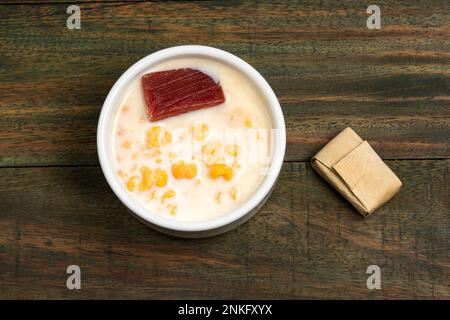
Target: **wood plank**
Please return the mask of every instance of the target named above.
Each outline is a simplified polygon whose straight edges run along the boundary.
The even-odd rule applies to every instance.
[[[168,237],[150,229],[131,216],[122,206],[107,186],[99,167],[31,168],[0,168],[3,183],[0,189],[0,298],[212,298],[369,298],[450,298],[450,263],[449,259],[450,241],[449,174],[450,160],[387,161],[404,183],[401,193],[371,217],[363,219],[305,163],[294,162],[285,164],[277,187],[266,205],[256,216],[244,225],[221,236],[199,240],[187,240]],[[70,291],[65,288],[66,267],[72,264],[80,265],[82,272],[82,290]],[[379,265],[382,272],[382,290],[366,290],[366,267],[373,264]]]
[[[123,3],[128,2],[134,2],[155,1],[159,1],[157,0],[39,0],[35,1],[29,0],[3,0],[0,4],[1,5],[17,5],[34,4],[32,5],[41,4],[67,4],[65,5],[84,3],[110,3],[119,2]]]
[[[404,0],[395,2],[379,1],[383,16],[382,30],[372,31],[365,28],[366,8],[357,1],[330,1],[318,8],[315,1],[297,3],[293,2],[249,1],[182,3],[128,3],[82,4],[82,30],[70,31],[65,28],[65,4],[1,6],[0,19],[0,166],[72,165],[97,164],[95,137],[97,119],[106,94],[119,75],[140,58],[159,49],[180,44],[200,44],[216,46],[237,54],[252,64],[264,75],[280,98],[286,118],[288,133],[287,161],[307,160],[327,141],[348,124],[371,142],[384,159],[425,158],[450,158],[450,39],[448,1],[432,0],[425,5]]]

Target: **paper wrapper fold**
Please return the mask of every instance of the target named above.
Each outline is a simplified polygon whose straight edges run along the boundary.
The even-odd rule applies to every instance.
[[[315,170],[347,199],[364,216],[369,215],[387,202],[398,193],[402,185],[401,181],[383,161],[367,142],[362,140],[351,128],[346,128],[335,137],[312,158],[312,165]]]

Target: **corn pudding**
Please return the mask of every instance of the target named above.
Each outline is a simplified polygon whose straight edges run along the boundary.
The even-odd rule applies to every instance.
[[[163,216],[183,221],[199,221],[211,219],[225,214],[236,208],[254,193],[263,180],[271,161],[271,133],[272,125],[265,100],[251,81],[242,73],[226,63],[207,58],[179,58],[162,62],[143,73],[129,84],[118,103],[114,122],[112,142],[114,167],[124,189],[139,203],[150,211]],[[140,79],[147,73],[169,70],[177,70],[183,68],[198,70],[210,76],[216,83],[221,85],[225,98],[224,102],[213,107],[188,112],[155,121],[149,120],[145,98]]]

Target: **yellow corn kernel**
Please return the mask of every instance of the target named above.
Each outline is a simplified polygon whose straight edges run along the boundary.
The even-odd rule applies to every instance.
[[[126,178],[127,180],[127,174],[122,170],[118,170],[117,175],[121,178],[125,180]]]
[[[173,164],[171,168],[173,176],[177,179],[191,179],[195,177],[197,173],[197,168],[196,164],[191,163],[187,163],[183,161],[180,161],[174,164]]]
[[[202,153],[205,155],[210,156],[214,156],[220,153],[221,145],[219,142],[214,142],[204,145],[202,148]]]
[[[213,162],[217,163],[221,163],[225,162],[225,158],[223,156],[220,156],[216,157],[212,160],[214,160]]]
[[[156,186],[161,187],[163,187],[167,185],[168,177],[167,172],[161,169],[156,169],[155,176],[155,182]]]
[[[215,153],[215,149],[211,144],[207,144],[202,147],[202,153],[209,156],[213,156]]]
[[[161,199],[161,203],[162,202],[166,199],[173,198],[176,194],[176,192],[174,190],[170,189],[166,191],[163,195]]]
[[[195,126],[191,128],[191,132],[193,133],[195,139],[199,141],[204,139],[208,132],[209,128],[210,127],[206,124],[196,124]]]
[[[220,204],[221,204],[222,200],[222,192],[217,192],[215,195],[215,201]]]
[[[144,166],[140,168],[140,170],[142,177],[141,181],[139,185],[139,191],[143,191],[148,190],[153,186],[153,180],[151,176],[151,171],[148,167]]]
[[[124,142],[123,140],[122,147],[126,149],[131,149],[132,145],[132,144],[129,140],[125,140]]]
[[[143,154],[143,158],[144,157],[148,159],[151,159],[158,156],[162,155],[161,149],[160,148],[156,148],[151,151]]]
[[[138,190],[141,192],[145,191],[146,189],[144,182],[141,180],[138,187]]]
[[[172,141],[172,136],[170,132],[166,131],[165,131],[163,136],[161,140],[161,145],[165,146],[166,145],[170,144]]]
[[[156,148],[170,144],[172,140],[172,136],[169,132],[161,130],[163,129],[159,126],[153,126],[147,131],[146,142],[146,147],[149,149]]]
[[[172,159],[177,157],[177,153],[173,152],[169,152],[169,158],[171,158]]]
[[[216,179],[220,177],[222,177],[227,181],[232,179],[234,174],[233,168],[225,164],[214,164],[210,166],[209,175],[212,179]]]
[[[156,163],[161,163],[162,161],[162,159],[161,158],[157,158],[156,161]]]
[[[159,136],[161,131],[161,127],[157,126],[152,126],[147,132],[146,143],[146,147],[150,149],[154,147],[158,147],[160,146],[159,141]]]
[[[148,199],[150,200],[154,200],[156,197],[156,191],[154,190],[148,195]]]
[[[136,183],[137,177],[134,176],[130,178],[127,183],[127,188],[130,192],[134,191],[136,187]]]
[[[202,152],[203,156],[202,158],[203,162],[207,165],[214,163],[220,163],[224,161],[223,154],[222,144],[218,141],[214,141],[203,146],[202,148]]]
[[[227,145],[225,148],[225,151],[230,155],[234,157],[236,157],[238,155],[239,151],[239,146],[235,144],[231,145]]]
[[[247,118],[244,120],[244,125],[249,128],[252,127],[253,127],[253,121],[251,119]]]
[[[140,172],[143,178],[148,175],[151,174],[151,169],[144,165],[145,166],[141,166],[139,169],[139,173]]]
[[[238,200],[240,197],[241,191],[240,193],[240,188],[236,186],[234,186],[230,191],[229,193],[231,198],[231,199],[236,200]]]
[[[154,149],[150,154],[150,157],[155,157],[163,154],[162,153],[162,152],[160,148],[156,148],[158,149]]]
[[[171,215],[176,215],[177,211],[177,205],[175,204],[168,204],[167,207],[168,210]]]

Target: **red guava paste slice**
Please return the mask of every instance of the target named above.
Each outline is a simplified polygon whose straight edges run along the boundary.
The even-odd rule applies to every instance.
[[[147,106],[147,111],[150,121],[157,121],[172,116],[191,111],[218,105],[225,101],[224,93],[220,84],[215,82],[212,78],[200,71],[188,68],[148,73],[142,77],[142,85]]]

